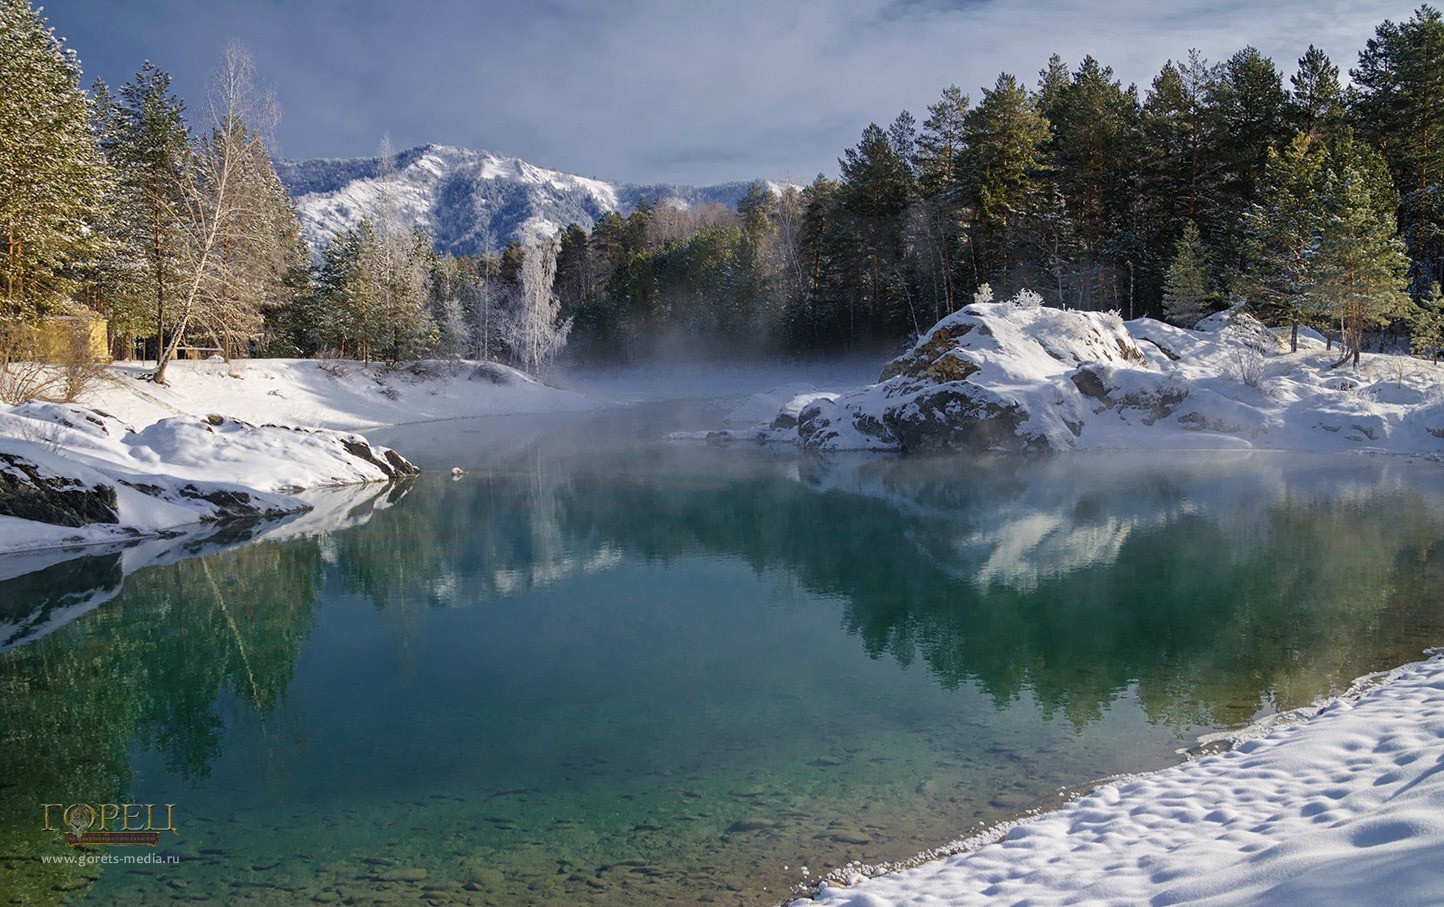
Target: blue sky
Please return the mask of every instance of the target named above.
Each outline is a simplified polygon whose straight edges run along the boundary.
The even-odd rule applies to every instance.
[[[1311,40],[1347,70],[1378,21],[1408,18],[1416,3],[1333,0],[1211,0],[1179,4],[1163,0],[711,0],[625,0],[609,3],[574,0],[387,0],[53,0],[44,14],[79,56],[87,75],[120,84],[147,58],[173,74],[178,93],[200,105],[207,75],[228,40],[239,40],[254,54],[261,77],[275,87],[282,107],[278,152],[289,158],[373,155],[384,133],[398,149],[432,141],[517,155],[540,165],[613,180],[702,183],[763,177],[803,181],[820,171],[836,173],[836,159],[871,120],[884,124],[905,107],[923,120],[926,106],[951,82],[973,97],[1003,69],[1031,83],[1051,52],[1075,63],[1088,52],[1145,88],[1163,62],[1193,47],[1218,60],[1251,42],[1289,71]]]

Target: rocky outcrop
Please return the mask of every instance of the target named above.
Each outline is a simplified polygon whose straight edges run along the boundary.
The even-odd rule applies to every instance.
[[[56,473],[20,455],[0,452],[0,515],[66,527],[79,527],[94,523],[117,524],[119,520],[115,487],[101,483],[89,483],[79,478]]]
[[[1115,314],[1065,312],[1041,307],[1035,295],[1025,292],[1007,303],[977,303],[941,320],[906,353],[885,365],[876,385],[836,397],[835,401],[811,403],[798,417],[798,441],[809,449],[986,450],[1026,451],[1072,447],[1092,406],[1107,393],[1099,375],[1089,369],[1119,367],[1148,370],[1148,361]]]
[[[0,516],[27,522],[0,525],[0,550],[101,542],[167,533],[193,524],[222,524],[269,519],[308,510],[310,505],[291,494],[301,489],[394,480],[416,475],[416,467],[395,451],[372,445],[361,436],[325,430],[252,425],[223,415],[166,418],[138,431],[107,414],[56,404],[33,403],[0,410]]]

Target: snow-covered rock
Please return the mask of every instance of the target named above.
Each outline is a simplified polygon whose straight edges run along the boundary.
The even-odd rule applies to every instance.
[[[1147,318],[1124,323],[1115,313],[1077,312],[1039,306],[1035,295],[1024,291],[1008,302],[977,302],[939,321],[906,353],[886,365],[875,384],[844,393],[790,402],[749,430],[724,432],[729,439],[786,440],[817,450],[983,450],[1026,451],[1152,447],[1312,449],[1444,453],[1444,368],[1404,356],[1365,354],[1359,368],[1332,368],[1337,355],[1320,336],[1305,331],[1295,354],[1282,337],[1239,308],[1211,315],[1190,331]]]
[[[362,436],[324,430],[252,425],[222,416],[164,418],[138,431],[106,412],[59,404],[33,403],[0,409],[0,552],[112,541],[162,533],[200,523],[275,517],[309,508],[291,495],[305,488],[383,481],[416,473],[415,467],[394,451],[370,445]]]

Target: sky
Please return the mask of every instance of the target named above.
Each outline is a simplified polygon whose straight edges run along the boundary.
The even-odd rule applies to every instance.
[[[1408,19],[1417,3],[1388,0],[1062,0],[529,0],[52,0],[43,13],[81,61],[87,82],[95,76],[120,85],[147,59],[173,74],[175,88],[192,109],[203,110],[206,80],[227,42],[238,40],[253,54],[261,78],[275,88],[283,116],[276,134],[279,156],[290,158],[374,156],[384,134],[397,150],[436,142],[516,156],[542,166],[610,180],[701,184],[763,178],[804,182],[820,172],[836,175],[838,157],[871,121],[885,125],[906,108],[921,122],[946,85],[956,84],[975,101],[1003,70],[1031,84],[1052,52],[1074,65],[1089,53],[1144,90],[1163,63],[1196,48],[1217,61],[1251,43],[1289,73],[1310,42],[1324,48],[1345,73],[1379,21]]]

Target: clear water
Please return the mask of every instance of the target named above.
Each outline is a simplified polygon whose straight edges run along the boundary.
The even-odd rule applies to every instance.
[[[106,603],[42,638],[0,654],[0,895],[36,903],[300,902],[509,904],[775,903],[811,876],[848,862],[902,859],[1096,778],[1170,765],[1198,737],[1338,690],[1358,675],[1411,660],[1444,638],[1444,491],[1440,467],[1397,460],[1213,454],[994,459],[815,458],[788,451],[665,444],[663,431],[717,422],[710,411],[659,406],[558,423],[498,420],[396,429],[382,437],[436,471],[391,494],[392,506],[372,512],[373,490],[356,489],[360,525],[288,540],[263,541],[126,574],[115,558],[92,557],[0,583],[0,616],[13,618],[59,590],[119,589]],[[67,849],[39,827],[42,802],[174,803],[177,829],[157,850],[184,858],[178,865],[76,867],[41,864],[35,856]]]

